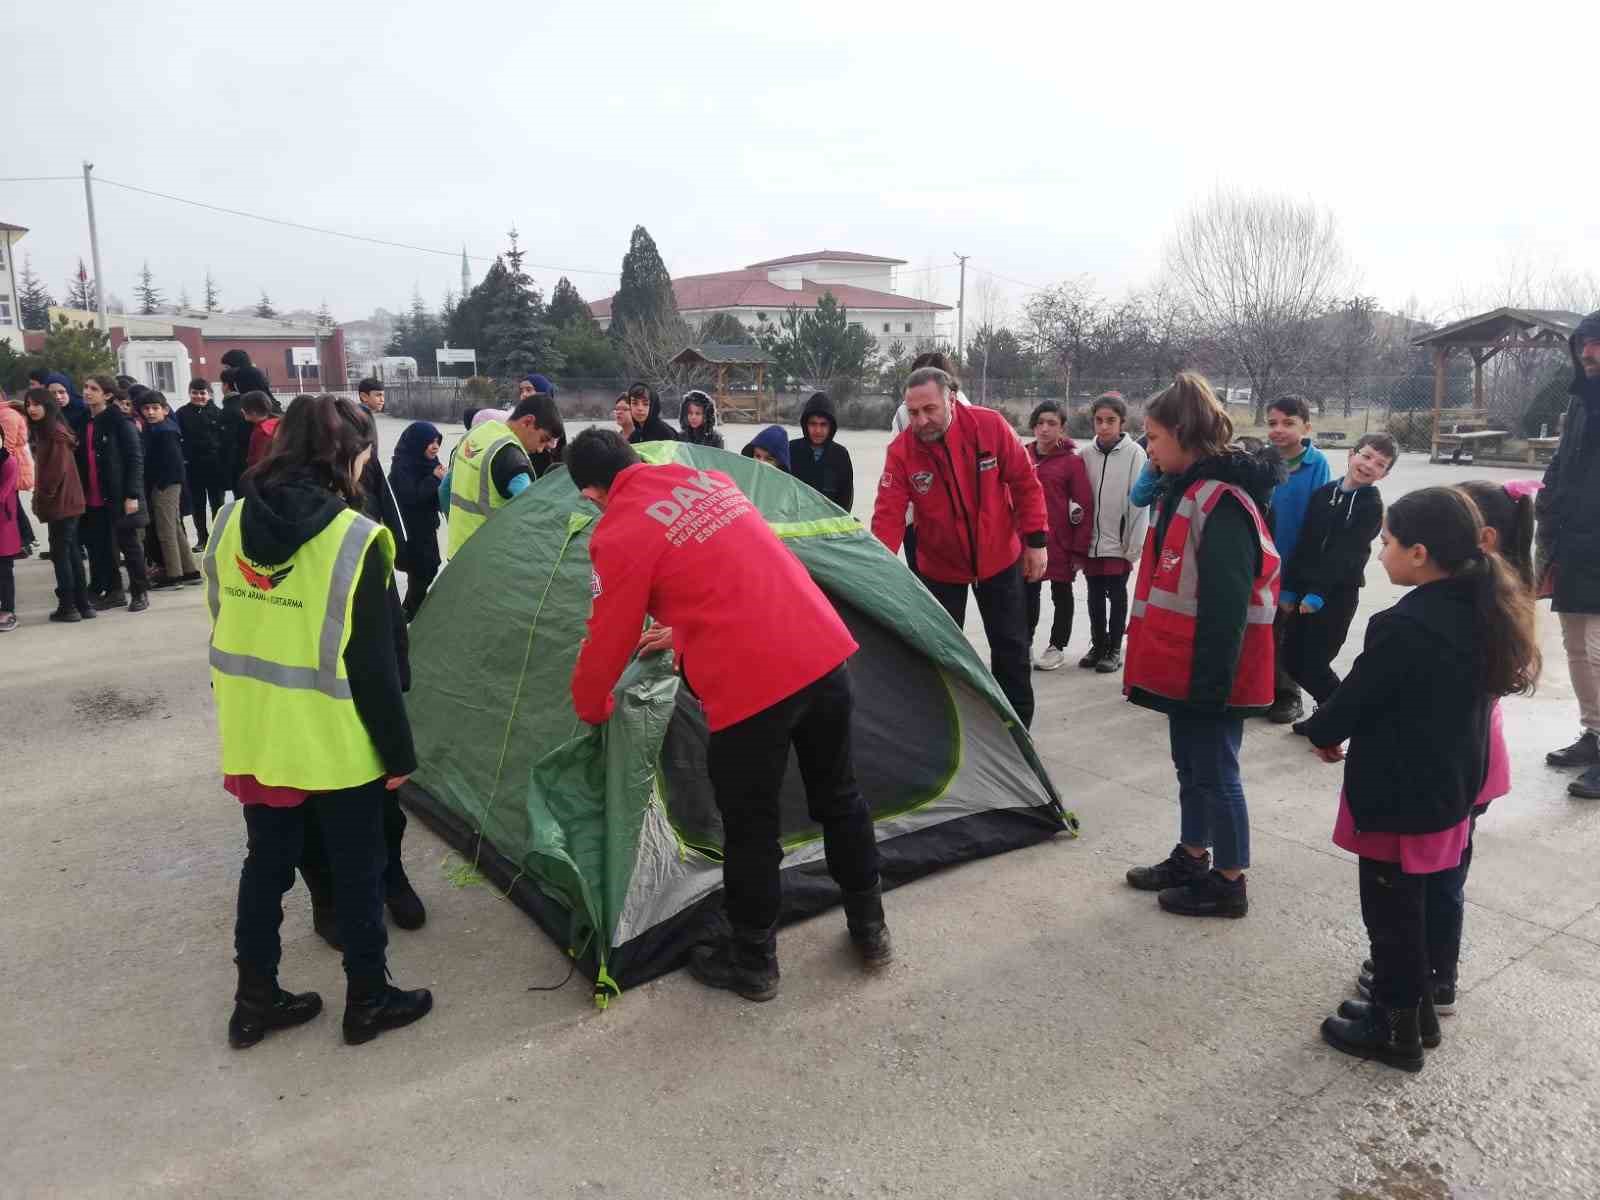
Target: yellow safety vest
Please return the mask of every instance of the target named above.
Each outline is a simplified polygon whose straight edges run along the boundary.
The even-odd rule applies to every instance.
[[[448,524],[447,555],[452,559],[494,512],[510,502],[494,487],[490,466],[496,454],[507,444],[520,444],[508,425],[501,421],[487,421],[470,432],[460,445],[451,468],[451,491]]]
[[[209,655],[224,774],[252,776],[265,785],[327,792],[362,785],[384,774],[384,765],[354,706],[343,657],[350,637],[355,588],[367,552],[375,540],[383,547],[387,574],[392,565],[395,544],[389,530],[351,509],[344,510],[285,563],[255,563],[244,554],[240,520],[246,501],[234,500],[218,514],[203,560],[212,627]]]

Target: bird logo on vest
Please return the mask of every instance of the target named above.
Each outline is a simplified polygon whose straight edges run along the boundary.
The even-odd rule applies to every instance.
[[[1180,569],[1183,555],[1178,551],[1166,549],[1161,552],[1158,573],[1169,574],[1176,572]]]
[[[482,447],[467,443],[463,443],[461,450],[464,457],[469,460],[475,459],[482,451]]]
[[[919,494],[925,495],[930,491],[934,477],[933,473],[929,471],[914,472],[910,477],[910,481],[914,490]]]
[[[273,572],[265,571],[249,564],[243,558],[236,555],[236,564],[241,574],[252,589],[267,592],[271,591],[284,581],[294,568],[292,564]]]

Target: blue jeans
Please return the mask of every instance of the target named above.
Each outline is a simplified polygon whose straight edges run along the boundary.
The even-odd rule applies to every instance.
[[[1186,846],[1212,848],[1215,867],[1220,870],[1243,869],[1249,865],[1249,834],[1247,808],[1238,765],[1243,725],[1242,719],[1214,715],[1179,712],[1169,714],[1169,733],[1172,756],[1179,783],[1180,839]]]

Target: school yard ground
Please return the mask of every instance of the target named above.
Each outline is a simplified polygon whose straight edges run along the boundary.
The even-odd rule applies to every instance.
[[[243,1054],[227,1048],[232,911],[244,835],[236,804],[219,789],[202,588],[156,594],[148,614],[109,613],[76,629],[49,625],[51,570],[39,559],[17,565],[22,628],[0,640],[0,694],[8,730],[0,796],[1,1192],[15,1196],[905,1197],[1322,1198],[1345,1200],[1594,1197],[1600,1188],[1600,805],[1572,800],[1542,754],[1574,736],[1575,710],[1554,622],[1542,615],[1547,674],[1537,696],[1506,703],[1515,787],[1478,826],[1458,1009],[1420,1077],[1357,1062],[1323,1047],[1316,1026],[1350,990],[1364,950],[1353,859],[1329,844],[1340,777],[1285,729],[1252,722],[1243,751],[1254,838],[1248,919],[1205,922],[1169,916],[1121,881],[1126,867],[1162,857],[1176,840],[1176,802],[1163,720],[1122,702],[1117,679],[1073,668],[1038,676],[1037,745],[1083,834],[932,876],[887,897],[898,959],[881,978],[853,968],[837,911],[781,933],[782,995],[761,1007],[705,989],[679,971],[596,1011],[580,980],[553,994],[526,990],[562,979],[567,959],[522,913],[485,886],[452,886],[446,846],[414,821],[406,843],[408,869],[431,914],[419,933],[391,932],[391,967],[399,984],[434,988],[437,1008],[423,1023],[359,1049],[341,1045],[339,957],[314,937],[303,890],[286,897],[284,981],[323,992],[330,1011]],[[856,462],[857,516],[868,516],[888,434],[845,433]],[[1427,484],[1515,473],[1436,467],[1409,455],[1383,488],[1390,498]],[[1390,605],[1397,594],[1373,564],[1362,612]],[[1071,659],[1088,644],[1081,597]],[[383,419],[384,460],[402,423]],[[755,430],[731,427],[734,449]]]

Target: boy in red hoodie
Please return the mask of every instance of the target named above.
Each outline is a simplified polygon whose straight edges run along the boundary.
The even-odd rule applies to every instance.
[[[760,1002],[776,996],[779,976],[774,935],[781,907],[779,793],[792,743],[806,787],[810,815],[823,829],[828,869],[841,888],[851,940],[869,968],[888,963],[892,948],[883,915],[878,858],[871,817],[855,781],[850,740],[852,693],[846,661],[858,646],[821,590],[728,475],[681,464],[645,465],[616,431],[594,427],[576,437],[565,458],[573,483],[603,512],[590,537],[593,605],[571,682],[575,712],[590,725],[606,722],[614,708],[613,688],[634,654],[673,647],[684,681],[702,705],[709,732],[708,769],[724,828],[724,905],[732,933],[718,945],[696,949],[689,968],[700,981]],[[787,636],[780,651],[772,649],[770,613],[783,611]],[[641,637],[647,615],[657,623]]]

